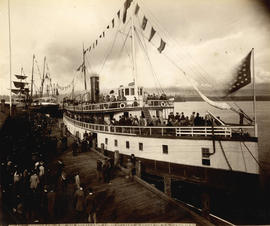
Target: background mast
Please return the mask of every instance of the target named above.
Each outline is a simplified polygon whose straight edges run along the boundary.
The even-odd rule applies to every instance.
[[[46,55],[44,58],[43,72],[43,75],[41,87],[41,98],[43,95],[43,89],[44,85],[45,73],[45,69],[46,59]]]
[[[32,70],[31,84],[31,94],[30,92],[31,97],[31,101],[32,101],[33,91],[33,81],[34,69],[34,65],[35,55],[33,54]]]
[[[11,79],[12,75],[12,66],[11,57],[12,59],[11,54],[11,31],[10,16],[10,0],[8,0],[8,16],[9,32],[9,56],[10,60],[9,58],[10,64],[10,111],[9,113],[11,117],[12,114],[12,83]]]

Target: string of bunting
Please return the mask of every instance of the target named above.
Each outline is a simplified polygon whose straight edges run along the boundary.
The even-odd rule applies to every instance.
[[[123,13],[122,18],[122,22],[125,23],[126,21],[127,16],[127,12],[130,7],[133,0],[126,0],[124,3]],[[114,29],[115,25],[115,19],[114,17],[111,21],[111,23],[106,26],[106,28],[99,36],[100,40],[102,38],[105,38],[106,34],[106,30],[113,29]],[[98,39],[96,39],[89,47],[84,50],[84,54],[86,54],[86,52],[90,52],[90,51],[95,49],[97,47],[98,43]],[[121,18],[121,10],[118,10],[117,14],[116,14],[119,21]],[[77,69],[78,71],[81,70],[83,65],[79,65],[81,66]]]
[[[122,22],[125,23],[126,23],[127,14],[128,10],[130,7],[133,0],[126,0],[124,3],[124,7],[122,13],[122,18],[121,17],[121,10],[118,10],[116,15],[119,22],[122,19]],[[106,30],[113,29],[115,26],[115,19],[114,17],[111,21],[111,23],[107,25],[103,32],[99,35],[99,39],[105,38],[106,32]],[[98,46],[98,39],[96,39],[89,47],[84,50],[84,54],[93,50]],[[164,50],[166,46],[166,42],[161,38],[159,46],[157,49],[161,54],[163,50]],[[142,30],[146,31],[144,30],[146,29],[148,22],[148,20],[144,14],[143,19],[141,25]],[[155,36],[156,32],[155,28],[152,26],[148,40],[150,43],[154,36]],[[137,2],[136,4],[134,14],[137,16],[140,10],[140,7]],[[83,70],[84,65],[83,64],[78,67],[77,71]]]
[[[63,91],[64,90],[66,90],[72,87],[73,86],[74,78],[70,84],[66,86],[62,86],[58,85],[58,82],[57,85],[56,84],[57,88]]]

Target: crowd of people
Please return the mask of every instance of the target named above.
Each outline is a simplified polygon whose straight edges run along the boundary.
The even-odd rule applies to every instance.
[[[110,120],[95,116],[86,118],[83,118],[78,115],[67,114],[68,116],[77,120],[95,124],[103,124],[121,126],[213,126],[218,126],[222,124],[222,119],[221,121],[220,117],[214,118],[207,112],[203,118],[199,113],[192,112],[190,116],[185,115],[184,112],[173,114],[172,111],[169,115],[167,120],[163,119],[159,116],[152,115],[152,116],[146,119],[146,118],[142,116],[138,117],[137,115],[127,114],[120,115],[118,120],[114,117]]]
[[[15,117],[7,120],[6,124],[4,124],[0,132],[1,155],[0,176],[0,187],[2,195],[2,202],[6,212],[14,216],[17,223],[48,223],[57,222],[57,219],[63,219],[68,211],[70,200],[72,200],[75,215],[74,219],[78,222],[96,222],[95,209],[95,195],[91,188],[85,189],[87,187],[80,183],[79,172],[69,176],[65,171],[64,164],[60,159],[54,164],[49,163],[57,157],[58,151],[64,151],[68,148],[67,136],[63,135],[59,140],[52,135],[52,127],[56,125],[56,120],[41,114],[36,115]],[[74,190],[72,194],[68,193],[68,186],[74,186]],[[107,183],[106,170],[105,177]],[[82,142],[79,143],[81,148]]]

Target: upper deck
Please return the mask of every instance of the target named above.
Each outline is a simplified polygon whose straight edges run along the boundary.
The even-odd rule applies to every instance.
[[[107,133],[119,135],[139,136],[150,137],[168,138],[172,139],[176,138],[195,139],[213,139],[214,136],[221,140],[234,140],[257,141],[257,138],[246,134],[255,128],[252,126],[228,126],[230,125],[222,126],[181,126],[183,127],[177,126],[178,127],[172,126],[121,126],[101,124],[97,124],[76,120],[64,115],[64,121],[66,124],[70,123],[71,125],[79,128],[86,131]]]
[[[143,108],[147,108],[155,110],[162,109],[170,109],[174,107],[174,101],[168,100],[148,100],[144,102],[142,101],[126,100],[124,101],[119,101],[100,103],[93,104],[89,104],[69,105],[63,106],[66,110],[74,112],[93,113],[104,112],[102,113],[109,112],[119,112],[136,110],[140,110]]]

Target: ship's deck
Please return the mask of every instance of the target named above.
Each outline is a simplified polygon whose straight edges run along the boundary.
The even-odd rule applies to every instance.
[[[145,104],[138,102],[134,103],[134,101],[119,101],[102,103],[90,104],[68,105],[64,106],[65,109],[72,112],[85,113],[108,113],[113,112],[134,111],[140,111],[144,109],[158,110],[167,109],[173,109],[174,107],[174,103],[173,101],[165,100],[148,100]]]
[[[97,124],[89,123],[77,120],[71,118],[64,114],[64,119],[71,124],[86,131],[108,133],[113,134],[133,136],[148,137],[164,138],[177,139],[213,139],[213,135],[220,140],[250,141],[257,142],[257,138],[244,134],[249,131],[255,128],[252,126],[217,126],[213,127],[209,126],[192,126],[178,127],[160,126],[162,127],[154,126],[115,126],[111,125]]]

